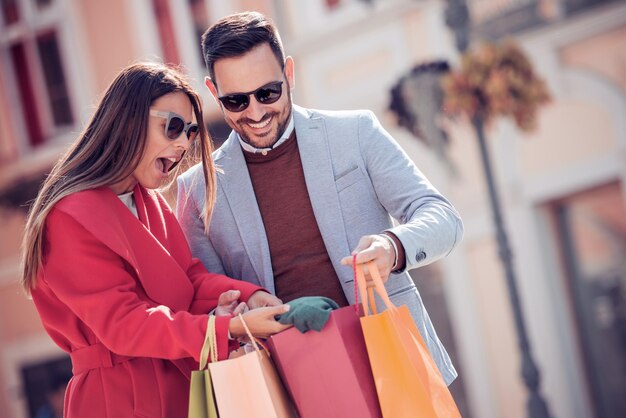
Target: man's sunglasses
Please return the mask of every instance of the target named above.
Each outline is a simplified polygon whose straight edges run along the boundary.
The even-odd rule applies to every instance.
[[[279,100],[282,94],[282,87],[283,81],[275,81],[267,84],[253,91],[242,93],[231,94],[218,97],[220,101],[227,110],[231,112],[242,112],[250,105],[250,96],[254,95],[257,101],[262,104],[272,104]]]
[[[178,139],[183,132],[185,133],[189,141],[193,141],[199,132],[199,128],[197,124],[192,122],[186,124],[183,117],[174,112],[168,111],[159,111],[152,108],[149,113],[152,116],[158,117],[166,119],[165,130],[165,134],[167,138],[173,141]]]

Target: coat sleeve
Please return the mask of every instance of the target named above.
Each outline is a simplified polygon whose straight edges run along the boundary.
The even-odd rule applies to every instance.
[[[213,273],[222,274],[227,274],[223,264],[219,256],[215,250],[208,236],[205,232],[204,223],[201,216],[204,205],[205,194],[204,190],[205,184],[198,166],[195,166],[182,176],[177,179],[178,189],[177,193],[176,216],[179,222],[188,242],[192,253],[194,257],[198,258],[207,270]]]
[[[368,111],[361,114],[358,127],[358,145],[368,173],[378,199],[385,209],[400,224],[388,230],[398,237],[405,251],[407,269],[431,263],[447,255],[461,239],[463,234],[463,224],[457,211],[447,199],[439,193],[392,137],[381,125],[373,113]]]
[[[191,264],[187,271],[187,275],[193,283],[195,294],[190,312],[205,313],[215,308],[219,297],[222,293],[232,289],[241,291],[240,300],[246,302],[252,294],[258,290],[263,290],[262,288],[253,284],[244,281],[232,279],[219,274],[209,273],[198,259],[193,259]]]
[[[173,359],[191,357],[198,361],[206,330],[207,315],[195,315],[186,311],[173,312],[168,306],[151,304],[139,297],[138,283],[121,257],[104,245],[69,215],[54,208],[47,217],[45,236],[45,252],[42,279],[56,297],[72,311],[95,335],[106,347],[115,353],[128,356]],[[218,317],[216,322],[218,344],[224,348],[228,343],[227,330],[230,317]],[[220,276],[215,278],[216,285],[223,281],[232,282]],[[220,359],[227,357],[227,351],[221,349]]]
[[[242,281],[229,278],[225,276],[208,272],[199,260],[194,258],[190,266],[187,270],[187,274],[192,282],[194,289],[194,299],[190,308],[190,313],[201,314],[205,314],[213,310],[217,305],[219,295],[229,290],[239,290],[241,293],[240,300],[246,302],[255,291],[264,289],[252,284]],[[239,344],[237,340],[218,339],[218,353],[227,353],[238,348]],[[217,335],[228,335],[229,322],[221,319],[224,317],[217,317],[215,326]],[[220,359],[223,359],[220,354]]]

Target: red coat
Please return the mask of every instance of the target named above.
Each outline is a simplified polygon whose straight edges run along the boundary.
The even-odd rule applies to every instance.
[[[197,363],[205,335],[208,312],[216,306],[218,295],[230,289],[239,289],[244,301],[259,287],[247,283],[207,272],[197,259],[192,259],[187,242],[171,210],[161,195],[137,186],[134,195],[139,216],[139,221],[109,188],[104,188],[76,193],[59,201],[49,214],[46,221],[43,267],[32,295],[44,326],[54,341],[71,355],[74,375],[68,386],[65,401],[65,417],[185,417],[187,412],[190,371]],[[222,360],[228,355],[227,317],[218,317],[216,323],[219,355]]]

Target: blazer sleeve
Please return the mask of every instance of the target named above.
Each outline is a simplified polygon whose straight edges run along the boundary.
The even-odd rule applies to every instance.
[[[404,247],[406,258],[406,268],[409,269],[434,262],[448,254],[461,239],[463,234],[463,225],[459,214],[449,201],[432,185],[398,144],[382,126],[372,112],[368,111],[361,114],[358,127],[358,145],[369,176],[378,199],[383,206],[392,217],[399,221],[399,225],[388,230],[396,235]]]
[[[178,177],[177,181],[178,187],[176,209],[176,216],[179,222],[190,247],[193,256],[199,259],[207,270],[212,273],[223,274],[227,274],[220,257],[215,250],[208,236],[205,232],[204,225],[201,214],[204,203],[205,196],[204,188],[205,183],[201,176],[201,172],[197,166],[189,170],[185,175]]]
[[[167,306],[148,303],[139,297],[136,279],[129,272],[125,263],[121,257],[104,245],[69,215],[54,208],[46,218],[45,253],[42,279],[54,295],[82,321],[108,349],[118,354],[130,356],[175,359],[191,357],[198,361],[206,330],[208,315],[195,315],[186,311],[174,312]],[[220,358],[226,358],[228,341],[227,333],[230,317],[217,317],[216,323],[218,344],[222,347]],[[222,281],[233,282],[222,276],[214,278],[216,284]]]

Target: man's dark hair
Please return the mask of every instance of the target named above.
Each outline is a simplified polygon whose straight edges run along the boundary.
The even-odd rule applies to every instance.
[[[267,18],[262,14],[257,12],[243,12],[222,18],[209,28],[202,36],[202,48],[203,54],[210,78],[215,82],[214,67],[216,61],[222,58],[227,58],[241,56],[256,47],[264,43],[268,43],[280,65],[284,69],[284,53],[281,39],[277,29],[271,20]]]

